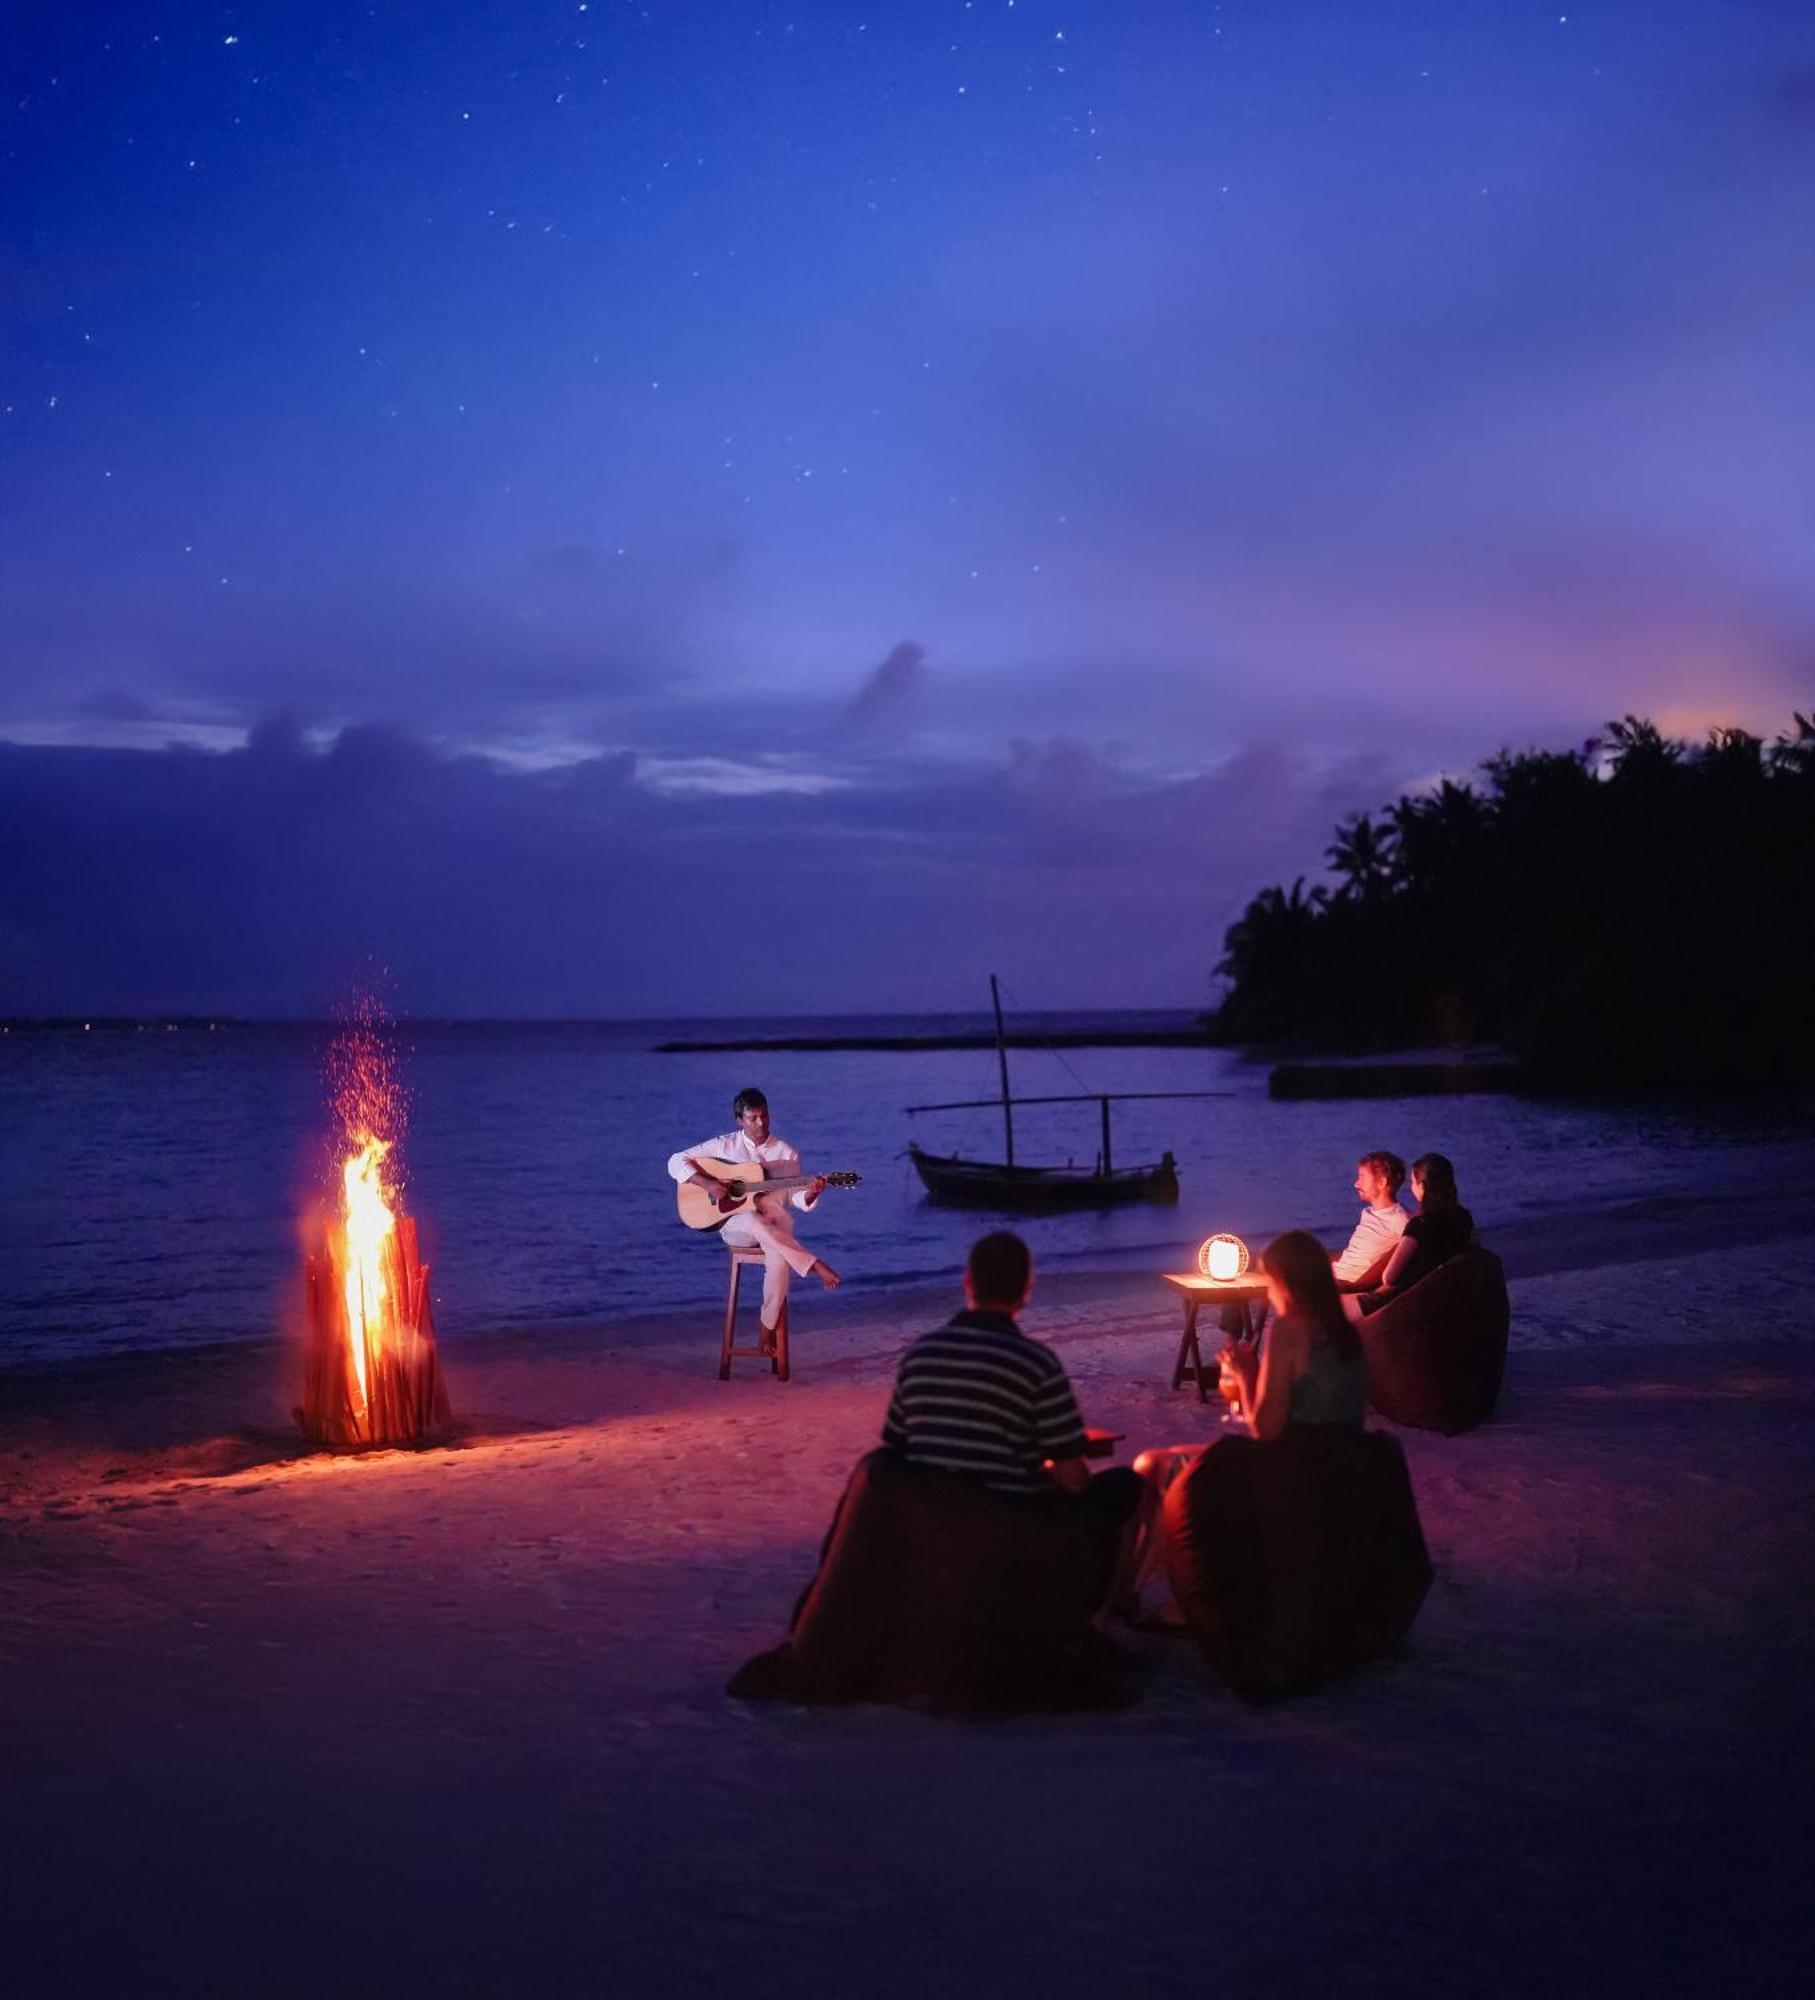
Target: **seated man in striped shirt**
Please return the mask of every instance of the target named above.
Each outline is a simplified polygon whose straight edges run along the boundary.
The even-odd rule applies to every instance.
[[[969,1252],[964,1283],[966,1307],[944,1327],[917,1340],[902,1358],[882,1434],[884,1443],[910,1460],[977,1480],[1006,1495],[1090,1506],[1125,1536],[1112,1601],[1118,1601],[1148,1489],[1140,1474],[1118,1467],[1093,1477],[1086,1459],[1087,1436],[1064,1365],[1050,1348],[1022,1333],[1015,1320],[1031,1292],[1034,1265],[1026,1244],[1011,1232],[996,1232],[979,1239]]]

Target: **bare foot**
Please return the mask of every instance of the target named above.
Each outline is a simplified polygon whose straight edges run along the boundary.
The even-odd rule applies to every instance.
[[[837,1288],[841,1282],[839,1274],[822,1259],[816,1259],[811,1268],[812,1273],[818,1276],[823,1287],[828,1290]]]

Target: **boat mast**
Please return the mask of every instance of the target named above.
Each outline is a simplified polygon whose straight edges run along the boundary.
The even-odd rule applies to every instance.
[[[1005,1040],[997,977],[992,972],[990,982],[1002,1095],[1002,1102],[1005,1130],[1006,1165],[1014,1165],[1014,1148],[1011,1103]]]

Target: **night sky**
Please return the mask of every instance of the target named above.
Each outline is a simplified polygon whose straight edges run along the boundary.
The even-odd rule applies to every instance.
[[[1262,882],[1316,870],[1335,818],[1507,745],[1569,745],[1630,708],[1690,734],[1727,720],[1772,733],[1815,694],[1815,10],[1780,0],[1224,0],[904,0],[782,5],[590,0],[217,6],[26,2],[6,12],[0,184],[0,1010],[315,1012],[376,962],[405,1012],[560,1016],[979,1006],[991,967],[1033,1004],[1202,1005],[1223,926]]]

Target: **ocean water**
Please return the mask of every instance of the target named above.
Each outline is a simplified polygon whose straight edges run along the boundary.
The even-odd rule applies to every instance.
[[[860,1172],[860,1189],[829,1192],[802,1232],[858,1289],[953,1276],[985,1218],[929,1204],[904,1153],[910,1135],[932,1150],[1000,1158],[1000,1117],[983,1110],[907,1117],[907,1104],[991,1095],[997,1085],[993,1051],[656,1055],[651,1044],[668,1036],[949,1030],[982,1022],[657,1022],[560,1025],[403,1025],[394,1038],[411,1112],[402,1150],[408,1205],[420,1224],[443,1337],[711,1305],[722,1296],[723,1262],[714,1242],[677,1224],[666,1155],[727,1128],[732,1092],[751,1081],[768,1091],[777,1130],[801,1149],[807,1167]],[[313,1026],[176,1029],[0,1035],[0,1368],[272,1336],[297,1306],[301,1219],[329,1182],[332,1160],[323,1063],[331,1030]],[[1498,1220],[1717,1187],[1806,1185],[1815,1159],[1805,1101],[1689,1099],[1617,1106],[1495,1096],[1331,1104],[1270,1102],[1265,1071],[1218,1050],[1093,1048],[1010,1053],[1016,1092],[1217,1090],[1219,1098],[1116,1106],[1115,1157],[1128,1165],[1174,1151],[1184,1187],[1180,1206],[1050,1216],[1018,1222],[1046,1266],[1178,1265],[1206,1232],[1230,1228],[1253,1239],[1294,1223],[1334,1231],[1353,1220],[1352,1160],[1374,1146],[1448,1152],[1486,1235]],[[1093,1160],[1098,1136],[1094,1105],[1018,1110],[1017,1155],[1029,1161]]]

